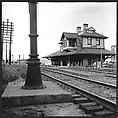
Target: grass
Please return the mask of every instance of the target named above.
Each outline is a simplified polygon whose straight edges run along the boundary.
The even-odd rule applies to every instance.
[[[8,83],[13,81],[19,79],[19,77],[22,77],[24,80],[26,77],[27,66],[25,65],[14,64],[10,65],[6,64],[3,64],[2,69],[2,77],[3,75],[2,84],[2,90],[3,92]]]

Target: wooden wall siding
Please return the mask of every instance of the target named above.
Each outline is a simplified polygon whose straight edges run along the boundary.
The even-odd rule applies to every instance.
[[[76,40],[77,50],[76,48],[77,52],[81,50],[82,46],[82,38],[78,36],[77,36]]]

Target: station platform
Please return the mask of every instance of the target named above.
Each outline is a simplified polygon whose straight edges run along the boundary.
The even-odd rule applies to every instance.
[[[42,104],[59,103],[72,102],[71,94],[72,93],[68,92],[60,87],[54,83],[50,81],[43,81],[43,85],[47,87],[43,89],[38,89],[30,90],[20,88],[24,85],[25,81],[21,78],[18,79],[18,80],[11,82],[9,82],[7,86],[2,95],[2,105],[3,107],[10,106],[22,106],[27,105]]]

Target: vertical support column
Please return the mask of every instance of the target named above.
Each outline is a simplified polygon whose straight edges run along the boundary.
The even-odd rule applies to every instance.
[[[61,59],[61,66],[63,66],[63,61]]]
[[[98,62],[98,58],[96,58],[96,68],[97,70]]]
[[[83,64],[84,68],[86,66],[88,66],[88,62],[87,58],[84,58],[83,60]]]
[[[102,46],[101,48],[101,69],[103,64],[102,53]]]
[[[69,47],[69,40],[67,40],[67,47]]]
[[[38,38],[37,31],[37,3],[35,2],[30,2],[29,5],[30,22],[30,35],[29,33],[30,41],[30,56],[29,54],[30,58],[29,58],[27,63],[28,65],[26,78],[25,85],[21,88],[28,89],[40,89],[44,88],[42,81],[40,67],[40,59],[38,59],[37,48],[37,36]]]
[[[68,59],[67,63],[68,61],[67,66],[70,67],[70,57],[68,55]]]
[[[77,63],[77,66],[79,66],[79,60]]]

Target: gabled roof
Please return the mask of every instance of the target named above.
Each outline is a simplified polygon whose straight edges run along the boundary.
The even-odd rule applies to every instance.
[[[77,37],[77,33],[75,33],[63,32],[62,35],[61,40],[62,42],[62,38],[65,37],[69,39],[73,39]]]
[[[95,32],[91,33],[90,33],[85,30],[85,31],[80,32],[78,35],[80,36],[84,36],[88,37],[88,36],[92,37],[105,38],[103,39],[109,38],[105,36]]]
[[[101,38],[106,39],[109,38],[105,36],[94,31],[95,32],[91,33],[87,32],[87,30],[92,30],[90,29],[96,30],[92,27],[90,27],[85,30],[80,31],[78,34],[78,36],[92,37]],[[77,37],[77,33],[64,32],[62,33],[61,42],[63,38],[66,37],[68,39],[75,39]]]
[[[92,27],[90,27],[85,30],[96,31],[93,27]]]
[[[45,58],[50,58],[60,56],[73,55],[78,54],[76,55],[82,54],[86,54],[84,55],[88,54],[92,54],[90,55],[95,54],[101,54],[101,49],[89,48],[82,48],[81,50],[77,52],[76,50],[64,51],[60,51],[60,50],[49,55],[44,57]],[[105,55],[115,55],[115,53],[111,51],[104,49],[102,49],[102,54]]]

